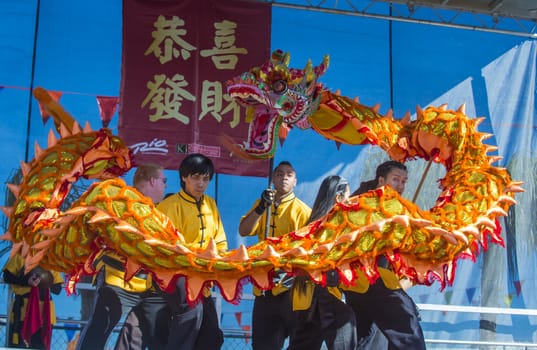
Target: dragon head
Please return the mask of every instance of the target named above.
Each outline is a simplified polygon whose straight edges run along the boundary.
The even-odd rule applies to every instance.
[[[272,53],[271,59],[259,67],[255,67],[227,82],[227,91],[230,97],[239,104],[248,108],[249,131],[247,141],[242,145],[235,145],[231,140],[228,144],[232,151],[246,158],[273,158],[276,147],[276,139],[283,122],[288,126],[296,125],[304,128],[308,127],[307,118],[318,109],[321,97],[320,93],[321,87],[317,82],[318,78],[326,71],[330,59],[326,55],[319,66],[313,67],[309,60],[304,70],[289,68],[290,55],[278,49]]]
[[[105,179],[114,178],[122,175],[131,169],[133,165],[132,163],[131,152],[122,139],[117,136],[113,135],[109,129],[102,129],[97,131],[95,140],[89,149],[85,152],[81,158],[82,165],[81,170],[82,176],[89,179]]]

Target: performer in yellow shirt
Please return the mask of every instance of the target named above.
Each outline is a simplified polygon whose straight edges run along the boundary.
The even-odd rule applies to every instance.
[[[336,270],[327,271],[326,286],[315,283],[305,276],[297,276],[293,288],[293,295],[304,295],[311,294],[308,299],[312,301],[299,310],[295,307],[294,315],[296,319],[293,333],[290,338],[288,350],[301,350],[320,349],[324,340],[329,350],[355,350],[357,342],[356,320],[352,308],[341,300],[341,291],[337,288],[339,279]],[[312,212],[307,224],[320,219],[325,215],[338,203],[346,201],[350,194],[349,182],[341,176],[332,175],[325,178],[321,184],[312,208]]]
[[[204,194],[215,172],[214,165],[209,158],[201,154],[189,154],[181,163],[179,171],[181,190],[162,201],[157,208],[168,216],[179,232],[184,235],[186,242],[197,245],[201,248],[206,247],[211,239],[214,240],[219,251],[227,251],[227,240],[221,218],[214,199]],[[223,343],[223,333],[220,328],[215,305],[208,289],[204,291],[205,298],[202,303],[192,307],[186,302],[186,291],[183,277],[177,280],[177,288],[175,292],[166,296],[172,310],[172,321],[168,343],[169,349],[220,349]],[[202,317],[200,317],[200,309],[202,309]]]
[[[49,349],[52,330],[52,326],[56,321],[54,305],[50,296],[50,291],[56,295],[60,293],[63,282],[61,275],[57,272],[44,270],[38,267],[25,275],[24,270],[24,260],[18,253],[8,261],[3,270],[3,276],[4,282],[9,284],[14,295],[13,301],[9,313],[9,323],[8,346],[20,348]],[[33,307],[36,312],[32,313]]]
[[[247,214],[242,217],[239,226],[239,232],[242,236],[257,235],[260,241],[267,237],[278,237],[304,226],[312,211],[306,204],[296,197],[293,191],[297,181],[296,173],[289,161],[283,161],[274,168],[272,181],[274,185],[275,191],[265,190]],[[281,349],[286,338],[291,335],[294,327],[293,320],[293,308],[288,291],[292,284],[292,278],[288,278],[284,272],[272,290],[264,291],[254,288],[255,298],[252,317],[252,344],[253,350],[259,350],[263,349],[272,350]],[[267,209],[270,208],[269,229],[266,233]]]
[[[392,271],[386,258],[382,256],[377,259],[380,278],[371,286],[364,273],[357,270],[358,278],[353,286],[343,287],[347,303],[353,308],[357,321],[358,343],[358,349],[377,349],[386,348],[386,344],[380,345],[379,342],[383,343],[387,341],[376,334],[379,329],[388,341],[387,349],[403,349],[422,350],[426,349],[423,332],[419,320],[419,313],[415,304],[411,298],[402,288],[398,278]],[[402,195],[408,178],[406,165],[395,161],[387,161],[377,166],[375,179],[361,183],[360,188],[352,194],[358,195],[387,184]]]
[[[97,288],[94,305],[91,316],[83,330],[77,345],[77,350],[95,350],[104,349],[109,336],[123,315],[135,308],[140,311],[140,321],[145,324],[147,337],[143,339],[129,339],[146,345],[151,349],[162,350],[167,339],[156,335],[159,328],[156,323],[159,315],[167,304],[153,286],[152,276],[143,270],[138,273],[126,283],[124,278],[125,270],[125,259],[111,250],[105,250],[96,258],[95,267],[98,272],[93,281]],[[134,175],[134,186],[144,194],[152,199],[153,203],[157,203],[163,198],[167,180],[164,176],[162,167],[151,164],[146,164],[138,167]]]

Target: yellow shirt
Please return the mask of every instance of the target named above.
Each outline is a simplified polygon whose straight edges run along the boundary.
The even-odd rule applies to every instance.
[[[198,204],[195,198],[188,194],[183,190],[163,200],[156,208],[169,217],[171,221],[177,229],[184,237],[186,242],[201,248],[205,248],[208,244],[211,238],[214,240],[219,251],[226,251],[228,248],[226,236],[219,212],[217,208],[216,203],[211,197],[204,195]],[[209,289],[206,287],[203,291],[204,296],[207,297],[211,294]]]
[[[20,255],[16,254],[5,264],[4,270],[8,271],[15,276],[19,275],[23,271],[24,267],[24,259]],[[24,295],[30,292],[31,288],[30,286],[11,285],[12,291],[17,295]],[[53,279],[52,283],[55,284],[59,283],[63,283],[63,279],[59,273],[55,271],[49,271],[52,275]]]
[[[304,226],[309,218],[311,213],[311,208],[301,200],[296,197],[293,192],[284,197],[281,201],[277,208],[273,205],[271,206],[270,225],[267,237],[278,237],[298,229]],[[265,240],[266,218],[266,213],[264,213],[250,234],[252,236],[257,234],[259,241]],[[273,295],[278,295],[288,290],[288,288],[279,283],[272,290]],[[256,208],[259,203],[258,199],[247,214],[243,218]],[[262,293],[258,288],[254,287],[254,295],[258,296]]]
[[[271,207],[270,226],[267,236],[270,237],[278,237],[298,229],[304,226],[309,218],[311,213],[309,206],[296,197],[294,193],[291,193],[284,197],[276,209],[274,203]],[[248,235],[257,235],[260,242],[265,239],[266,219],[266,213],[261,216],[261,217],[251,233]],[[258,199],[247,214],[243,218],[255,209],[259,203]]]
[[[141,293],[153,288],[152,283],[152,276],[149,274],[144,278],[134,276],[129,281],[125,281],[125,268],[124,270],[125,259],[121,256],[111,251],[102,251],[97,256],[95,260],[95,268],[97,271],[104,270],[104,276],[106,284],[119,287],[127,291],[132,292]],[[97,277],[99,275],[95,275],[94,282]]]
[[[12,274],[16,276],[22,272],[24,268],[24,260],[21,256],[17,254],[12,257],[6,264],[3,269],[8,271]],[[10,286],[13,293],[17,295],[25,295],[31,292],[31,286],[24,286],[12,284]],[[50,303],[50,318],[51,324],[56,324],[56,318],[55,307],[54,303],[51,298]],[[52,283],[54,284],[63,283],[63,279],[60,273],[53,271],[49,271],[52,275],[53,279]],[[21,307],[20,321],[22,321],[24,318],[28,300],[29,299],[25,298]],[[41,311],[43,306],[43,302],[40,302]],[[12,310],[9,310],[10,314],[12,313]],[[12,308],[13,304],[9,307]]]
[[[228,247],[226,236],[219,212],[214,199],[206,195],[203,196],[199,204],[199,209],[195,198],[186,193],[183,189],[181,191],[163,200],[156,208],[168,216],[176,228],[184,237],[186,242],[190,244],[194,244],[198,247],[205,248],[208,244],[211,238],[215,240],[216,245],[219,251],[226,251]]]
[[[365,274],[362,270],[355,270],[357,276],[355,281],[353,285],[349,286],[345,286],[342,284],[340,284],[340,288],[345,291],[350,291],[362,294],[366,293],[368,291],[370,284],[368,279]],[[402,288],[400,284],[399,279],[391,270],[384,268],[378,268],[380,277],[387,288],[393,290]]]

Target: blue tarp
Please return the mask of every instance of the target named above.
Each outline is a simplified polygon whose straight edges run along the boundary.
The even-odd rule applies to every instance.
[[[409,111],[414,113],[416,106],[448,104],[451,109],[465,103],[468,116],[486,118],[479,129],[495,135],[487,141],[499,147],[498,154],[504,157],[500,164],[509,168],[513,178],[524,181],[526,192],[516,196],[519,203],[512,211],[512,221],[503,224],[507,248],[493,247],[475,263],[465,262],[460,264],[455,284],[440,293],[438,285],[414,287],[409,291],[417,303],[537,309],[535,273],[536,253],[534,214],[536,208],[535,193],[535,94],[536,42],[509,35],[409,23],[280,8],[274,7],[272,26],[272,48],[290,52],[292,67],[303,67],[308,59],[318,64],[326,53],[330,55],[330,67],[321,82],[344,95],[358,98],[366,105],[381,104],[380,112],[385,113],[391,106],[397,119]],[[0,176],[5,182],[21,160],[32,159],[34,140],[46,146],[46,136],[53,123],[43,125],[37,104],[30,96],[30,89],[39,86],[62,93],[61,104],[80,122],[89,121],[95,129],[100,126],[96,95],[119,96],[121,74],[121,2],[100,0],[86,2],[61,0],[3,0],[0,9],[0,147],[4,150]],[[373,169],[387,156],[377,148],[343,145],[338,149],[335,144],[310,131],[292,130],[284,145],[277,152],[275,161],[290,160],[298,172],[297,195],[311,205],[321,180],[328,174],[338,174],[348,178],[353,189],[363,180],[373,177]],[[537,316],[500,316],[486,319],[497,326],[492,333],[480,329],[480,314],[423,311],[423,324],[427,339],[483,339],[537,342]],[[219,175],[207,193],[217,198],[231,248],[243,243],[252,244],[256,240],[240,238],[237,232],[238,221],[267,184],[267,179]],[[426,210],[438,194],[436,180],[442,176],[442,169],[436,168],[429,175],[417,202]],[[405,195],[411,199],[425,165],[421,160],[409,164],[412,175]],[[57,300],[59,317],[72,317],[73,299],[61,295]],[[224,309],[230,313],[243,312],[242,323],[249,322],[249,304],[236,307],[228,305]],[[169,191],[176,191],[179,187],[177,172],[168,171]],[[234,317],[223,318],[231,326],[237,325]],[[117,132],[117,114],[109,126]],[[125,178],[130,182],[132,173]]]

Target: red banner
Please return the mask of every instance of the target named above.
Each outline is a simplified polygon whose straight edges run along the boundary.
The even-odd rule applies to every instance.
[[[184,156],[189,153],[203,153],[212,159],[218,173],[254,176],[268,176],[269,161],[250,161],[231,156],[220,142],[221,134],[229,135],[239,142],[246,140],[248,125],[245,121],[245,110],[230,99],[226,92],[225,81],[266,61],[270,54],[271,4],[246,0],[189,0],[175,1],[123,0],[123,52],[121,98],[119,117],[119,133],[132,150],[137,164],[150,162],[159,164],[169,169],[177,169]]]

